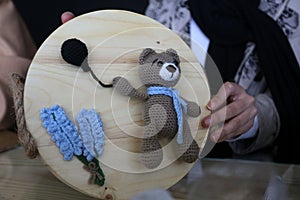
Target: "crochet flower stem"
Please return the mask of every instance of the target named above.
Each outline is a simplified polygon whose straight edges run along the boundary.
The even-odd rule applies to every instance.
[[[76,156],[84,165],[84,169],[91,173],[88,183],[91,184],[95,184],[101,186],[103,186],[105,182],[105,176],[101,168],[100,169],[99,161],[95,158],[94,157],[92,161],[88,161],[85,156],[81,155],[80,156]]]
[[[74,123],[69,119],[63,109],[59,105],[55,105],[50,108],[42,108],[40,112],[40,117],[43,121],[43,125],[47,131],[52,137],[51,138],[52,140],[60,150],[60,153],[64,156],[64,160],[68,161],[72,159],[73,155],[77,157],[84,165],[84,168],[91,173],[89,180],[89,184],[95,184],[103,186],[105,181],[105,176],[99,165],[99,161],[92,155],[89,152],[85,147],[78,133],[78,130]]]

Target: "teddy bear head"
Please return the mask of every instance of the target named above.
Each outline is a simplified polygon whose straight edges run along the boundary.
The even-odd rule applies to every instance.
[[[146,48],[140,55],[139,62],[140,66],[139,71],[139,76],[143,84],[148,87],[153,86],[158,86],[171,87],[175,86],[180,78],[181,70],[179,65],[180,61],[179,57],[177,53],[174,49],[168,49],[164,52],[158,53],[154,51],[154,50],[150,48]]]

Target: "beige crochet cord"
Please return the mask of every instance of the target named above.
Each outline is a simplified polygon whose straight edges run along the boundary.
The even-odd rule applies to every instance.
[[[200,117],[188,119],[191,131],[201,151],[207,138],[207,130],[199,127],[200,120],[209,113],[205,106],[210,97],[209,89],[206,77],[200,65],[187,45],[174,33],[153,20],[144,16],[129,12],[114,10],[107,10],[85,14],[76,18],[58,28],[44,43],[38,51],[29,69],[25,85],[24,102],[25,116],[28,130],[32,133],[38,148],[39,154],[54,175],[68,185],[81,192],[99,199],[128,199],[138,192],[157,187],[167,188],[173,185],[189,172],[193,164],[177,161],[174,147],[176,140],[170,142],[162,141],[163,147],[163,159],[160,165],[153,169],[146,168],[141,162],[141,138],[143,129],[142,118],[143,102],[121,95],[112,88],[102,88],[87,74],[77,67],[68,64],[61,58],[60,51],[61,44],[68,38],[77,38],[86,43],[89,51],[88,61],[95,74],[105,83],[111,83],[114,77],[121,76],[129,80],[133,87],[142,89],[138,74],[138,59],[142,50],[149,47],[158,52],[162,52],[169,48],[175,49],[180,57],[182,73],[180,80],[176,86],[184,98],[195,102],[202,108]],[[88,109],[93,108],[100,114],[104,127],[106,137],[103,155],[98,158],[102,169],[106,177],[106,181],[103,187],[88,184],[89,174],[82,167],[82,163],[74,157],[71,161],[64,161],[58,149],[51,140],[50,136],[43,127],[39,115],[40,109],[44,107],[50,107],[57,104],[64,108],[69,118],[73,121],[82,108]]]

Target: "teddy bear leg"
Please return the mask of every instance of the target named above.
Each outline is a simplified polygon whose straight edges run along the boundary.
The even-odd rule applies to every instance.
[[[167,118],[167,114],[163,106],[162,106],[158,104],[154,104],[149,108],[148,113],[148,117],[146,117],[145,121],[147,125],[144,127],[142,143],[142,149],[141,147],[142,154],[141,159],[143,164],[148,168],[152,169],[158,166],[161,162],[163,158],[163,151],[158,139],[158,135],[159,133],[165,125]]]
[[[177,151],[177,155],[181,157],[179,158],[185,162],[190,163],[196,162],[195,161],[197,160],[200,149],[198,145],[194,139],[193,138],[188,122],[184,119],[183,122],[183,143],[181,144],[177,144],[178,146]]]
[[[156,168],[161,162],[163,158],[163,153],[161,147],[161,146],[158,141],[157,135],[147,138],[144,138],[142,141],[142,151],[141,160],[145,167],[149,168],[150,169]]]

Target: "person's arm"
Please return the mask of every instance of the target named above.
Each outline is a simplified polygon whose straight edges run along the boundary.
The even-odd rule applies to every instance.
[[[259,94],[255,97],[253,97],[247,93],[242,87],[234,83],[225,83],[216,95],[211,100],[208,104],[208,108],[212,110],[212,115],[205,117],[202,122],[202,126],[207,127],[211,127],[210,136],[212,141],[217,142],[221,142],[229,139],[229,144],[235,154],[247,154],[271,145],[278,135],[280,124],[279,116],[276,108],[270,94],[267,92]],[[257,117],[258,127],[254,137],[247,138],[230,141],[233,138],[237,138],[244,134],[246,134],[253,128],[255,116]],[[219,126],[223,124],[223,126]]]
[[[0,0],[0,28],[1,26],[0,35],[0,130],[10,129],[15,123],[13,107],[13,101],[11,92],[10,87],[10,74],[16,73],[24,77],[26,76],[27,70],[34,54],[35,54],[36,48],[24,23],[17,12],[11,0]]]
[[[217,106],[209,109],[213,111],[214,115],[205,117],[201,125],[210,129],[211,137],[214,142],[219,142],[224,141],[228,142],[234,153],[239,154],[246,154],[268,146],[272,144],[278,135],[279,129],[279,116],[270,94],[262,89],[266,87],[264,83],[254,84],[251,88],[250,92],[243,89],[250,87],[243,84],[243,88],[233,83],[226,83],[219,91],[215,97],[208,104],[209,108],[212,102],[216,101]],[[190,28],[192,40],[192,49],[200,62],[204,65],[203,55],[202,57],[200,52],[207,52],[210,41],[193,20],[191,20]],[[210,121],[213,116],[217,122],[210,124]],[[254,117],[255,110],[257,110],[256,114]],[[217,112],[221,107],[222,109]]]
[[[279,115],[276,108],[274,103],[271,97],[268,93],[263,93],[265,94],[260,94],[255,97],[255,104],[257,108],[258,129],[256,133],[255,137],[229,142],[229,144],[233,151],[237,154],[244,155],[269,146],[273,144],[279,133],[280,127],[280,122]]]

